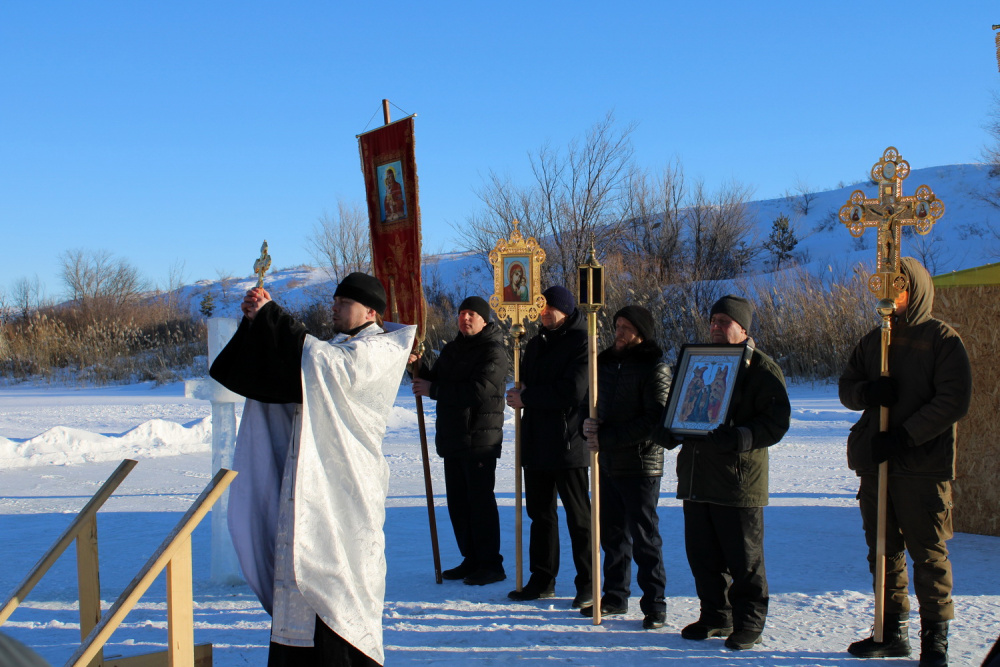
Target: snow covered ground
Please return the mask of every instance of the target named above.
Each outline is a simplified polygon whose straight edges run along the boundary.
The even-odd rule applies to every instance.
[[[642,631],[637,596],[628,615],[608,618],[598,627],[568,607],[574,592],[567,537],[563,537],[563,568],[555,599],[519,604],[507,600],[514,576],[514,508],[511,446],[507,448],[497,474],[508,581],[480,588],[456,582],[434,583],[414,402],[405,384],[397,397],[384,448],[392,475],[386,522],[388,573],[384,634],[388,665],[507,665],[517,660],[577,665],[668,664],[684,660],[691,665],[838,665],[879,663],[852,659],[844,648],[868,632],[873,612],[860,518],[854,500],[858,481],[846,467],[843,442],[856,415],[840,407],[833,385],[792,387],[793,424],[785,439],[771,450],[771,504],[764,514],[771,606],[763,644],[753,651],[728,652],[719,640],[693,642],[680,639],[679,630],[698,615],[694,587],[684,555],[680,504],[672,497],[676,479],[664,476],[660,513],[668,578],[668,625],[660,631]],[[4,600],[122,458],[138,458],[139,464],[99,515],[102,597],[109,606],[211,478],[209,404],[184,397],[181,384],[155,388],[147,385],[93,389],[19,386],[0,388],[0,598]],[[195,641],[214,644],[215,665],[264,665],[270,621],[246,586],[213,585],[209,575],[210,521],[205,520],[194,536]],[[1000,538],[958,533],[951,542],[957,615],[951,634],[951,665],[978,665],[1000,630]],[[72,548],[1,629],[36,649],[55,665],[64,663],[80,642]],[[166,642],[166,602],[162,575],[106,646],[106,656],[164,650]],[[440,460],[432,463],[443,566],[448,568],[460,562],[444,503]],[[429,437],[433,443],[433,409],[428,405]],[[514,439],[509,418],[507,444]]]

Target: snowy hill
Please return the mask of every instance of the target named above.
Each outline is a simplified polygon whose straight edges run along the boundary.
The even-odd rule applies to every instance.
[[[998,261],[1000,257],[1000,210],[983,201],[981,194],[989,190],[991,178],[986,167],[972,163],[913,169],[903,185],[904,195],[911,195],[920,185],[927,184],[945,204],[945,214],[926,237],[908,231],[903,234],[903,254],[918,257],[934,275]],[[876,188],[868,183],[857,183],[826,191],[811,193],[807,212],[803,213],[803,196],[753,201],[748,204],[749,213],[756,218],[757,243],[762,243],[770,233],[773,221],[782,213],[789,218],[799,242],[794,253],[799,263],[812,272],[824,271],[829,267],[846,270],[860,262],[872,262],[875,232],[869,230],[859,239],[855,239],[837,219],[837,213],[855,190],[862,190],[867,197],[876,197]],[[463,294],[492,292],[492,275],[483,259],[468,251],[424,256],[423,277],[425,286],[438,285]],[[331,295],[335,285],[324,269],[297,266],[267,275],[267,287],[281,303],[297,308]],[[238,305],[245,291],[255,285],[256,277],[252,275],[226,280],[203,280],[181,288],[178,296],[190,304],[192,312],[198,312],[201,300],[208,291],[213,294],[216,315],[238,314]],[[765,252],[757,263],[758,270],[765,271]]]
[[[903,195],[912,195],[920,185],[928,185],[945,205],[945,214],[928,235],[921,237],[910,230],[904,231],[902,253],[920,259],[934,275],[998,261],[1000,257],[1000,239],[988,232],[990,228],[1000,231],[1000,211],[983,200],[982,196],[991,186],[987,168],[979,165],[960,164],[912,170],[903,183]],[[868,229],[860,239],[855,239],[837,219],[837,213],[855,190],[862,190],[869,199],[877,196],[877,189],[868,183],[857,183],[832,190],[815,193],[807,215],[802,215],[797,206],[801,201],[801,197],[791,200],[783,198],[751,202],[750,208],[756,216],[759,233],[762,240],[769,234],[772,222],[782,213],[789,216],[800,242],[794,251],[810,266],[820,269],[829,263],[839,267],[873,260],[874,232]],[[975,235],[976,231],[984,232],[982,236]]]

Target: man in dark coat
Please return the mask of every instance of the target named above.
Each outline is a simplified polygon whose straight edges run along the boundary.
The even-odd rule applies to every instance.
[[[637,582],[643,593],[640,603],[646,629],[660,628],[665,624],[666,614],[665,590],[666,578],[657,510],[663,467],[663,448],[652,441],[651,435],[666,403],[670,380],[670,369],[661,361],[662,352],[656,343],[653,317],[644,307],[629,304],[614,315],[615,343],[598,355],[597,419],[584,419],[583,430],[591,449],[599,452],[600,476],[600,515],[601,543],[604,553],[604,590],[601,602],[601,615],[627,613],[633,557],[637,567]],[[593,606],[586,606],[580,612],[585,616],[593,616]]]
[[[471,295],[460,304],[458,319],[459,333],[453,341],[445,345],[437,359],[432,358],[420,370],[412,385],[414,395],[430,397],[438,402],[435,442],[438,455],[443,458],[448,509],[457,543],[464,560],[461,564],[442,573],[443,579],[462,580],[469,585],[485,585],[505,579],[500,543],[499,515],[494,491],[496,465],[501,453],[504,415],[504,394],[508,364],[499,326],[490,321],[490,308],[485,299]]]
[[[930,274],[912,257],[901,258],[901,270],[909,286],[897,299],[892,322],[888,377],[881,377],[881,334],[878,326],[863,337],[853,351],[839,382],[839,396],[846,408],[864,411],[848,438],[848,464],[861,477],[858,496],[869,553],[869,565],[874,573],[877,523],[878,464],[888,460],[888,489],[884,624],[883,642],[877,643],[872,637],[850,644],[849,653],[861,657],[907,656],[910,652],[908,633],[909,603],[905,548],[913,560],[914,584],[921,621],[921,665],[925,667],[947,665],[947,624],[953,618],[952,573],[946,542],[952,535],[952,481],[955,477],[956,422],[967,413],[971,398],[971,369],[966,349],[956,330],[932,316],[934,289]],[[889,407],[889,431],[880,433],[880,407]]]
[[[700,602],[700,619],[682,629],[682,638],[695,640],[726,636],[725,646],[733,650],[748,649],[761,642],[769,601],[763,549],[763,508],[768,502],[768,448],[781,439],[790,425],[790,406],[782,372],[773,360],[754,348],[747,368],[737,376],[727,419],[704,437],[684,436],[677,460],[678,498],[683,500],[686,552]],[[750,301],[730,294],[717,301],[710,310],[710,337],[712,344],[740,344],[755,347],[748,333],[754,309]]]
[[[591,604],[590,502],[588,492],[589,456],[585,439],[579,429],[581,408],[587,392],[587,343],[586,320],[577,308],[572,294],[562,286],[553,286],[543,292],[547,302],[540,316],[542,328],[528,343],[521,364],[522,389],[507,390],[507,404],[515,409],[524,408],[521,439],[527,514],[531,520],[529,554],[531,576],[522,590],[508,593],[512,600],[528,600],[553,597],[560,556],[557,511],[557,493],[564,506],[576,570],[574,609]]]

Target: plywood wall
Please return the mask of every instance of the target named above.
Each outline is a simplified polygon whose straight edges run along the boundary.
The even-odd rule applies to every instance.
[[[954,526],[955,531],[1000,536],[1000,423],[1000,285],[937,288],[933,315],[955,327],[962,337],[970,357],[973,379],[972,405],[968,414],[958,425],[957,476],[954,486],[955,499]]]

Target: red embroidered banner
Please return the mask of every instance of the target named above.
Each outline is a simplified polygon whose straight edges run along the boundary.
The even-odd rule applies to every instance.
[[[424,339],[425,313],[420,271],[421,236],[417,178],[414,145],[413,115],[358,136],[367,197],[372,245],[372,264],[375,276],[381,280],[388,296],[386,320],[418,326],[418,339]]]

